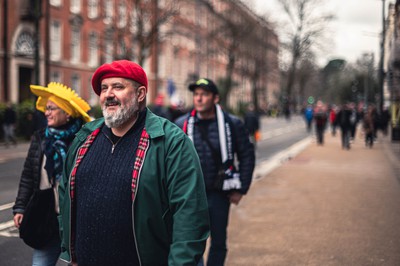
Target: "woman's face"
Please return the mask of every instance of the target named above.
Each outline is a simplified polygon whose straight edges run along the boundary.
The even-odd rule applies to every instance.
[[[47,119],[47,123],[49,127],[59,127],[66,124],[69,120],[70,116],[53,102],[50,100],[47,101],[45,115]]]

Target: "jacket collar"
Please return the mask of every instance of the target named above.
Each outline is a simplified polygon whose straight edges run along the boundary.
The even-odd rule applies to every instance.
[[[151,139],[160,137],[165,135],[165,133],[163,127],[164,120],[156,115],[150,111],[150,109],[146,107],[147,109],[147,113],[145,121],[145,127]],[[104,124],[104,118],[102,117],[90,122],[86,123],[82,128],[76,135],[76,136],[80,141],[84,141],[88,135],[96,129],[100,127]]]

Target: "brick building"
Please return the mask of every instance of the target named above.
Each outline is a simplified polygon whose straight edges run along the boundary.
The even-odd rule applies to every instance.
[[[397,0],[395,4],[391,3],[389,4],[388,13],[386,20],[386,34],[384,47],[385,49],[384,56],[385,54],[384,66],[385,76],[384,89],[385,87],[384,93],[385,105],[390,105],[391,116],[392,140],[400,141],[400,39],[399,35],[400,31],[400,1]]]
[[[153,102],[157,93],[162,93],[168,98],[176,96],[187,102],[191,99],[186,86],[197,77],[208,77],[217,81],[226,77],[230,58],[234,55],[236,64],[230,70],[233,82],[232,89],[229,94],[228,105],[235,107],[239,101],[248,102],[255,96],[262,106],[275,102],[274,91],[279,90],[278,47],[278,38],[267,21],[259,17],[240,1],[222,0],[142,0],[140,6],[134,6],[134,1],[128,0],[0,0],[0,35],[2,39],[0,46],[0,102],[10,101],[17,103],[33,97],[29,90],[29,84],[37,83],[44,85],[51,81],[59,81],[73,88],[92,105],[97,105],[97,98],[92,92],[90,84],[91,75],[99,65],[118,59],[129,59],[137,62],[141,60],[149,79],[149,103]],[[251,25],[247,32],[225,34],[222,29],[229,22],[224,18],[235,17],[237,25],[244,24]],[[236,48],[229,50],[234,44]]]

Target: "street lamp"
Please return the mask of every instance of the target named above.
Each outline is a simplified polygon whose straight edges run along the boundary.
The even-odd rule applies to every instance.
[[[378,108],[379,112],[382,112],[383,108],[384,95],[383,90],[384,92],[384,75],[385,77],[384,68],[384,53],[386,33],[386,28],[385,7],[385,0],[382,0],[382,32],[380,50],[379,74],[379,104]]]
[[[35,84],[40,84],[40,34],[40,28],[41,10],[41,5],[42,1],[40,0],[36,0],[35,3],[35,12],[34,16],[35,22],[35,29],[36,33],[34,57],[35,61],[35,72],[34,70],[35,75],[34,80]]]

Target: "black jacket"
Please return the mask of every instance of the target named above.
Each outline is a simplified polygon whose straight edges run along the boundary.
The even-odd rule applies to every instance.
[[[215,157],[207,142],[202,139],[199,127],[204,126],[208,128],[207,132],[207,136],[212,147],[220,153],[220,147],[217,122],[216,118],[209,120],[201,120],[196,117],[194,124],[194,134],[193,139],[195,147],[200,159],[207,190],[212,190],[221,162],[214,159]],[[249,140],[248,132],[245,128],[243,122],[238,118],[230,114],[229,115],[233,125],[233,150],[238,162],[238,168],[240,175],[242,186],[242,188],[238,191],[243,194],[246,194],[251,184],[253,171],[255,166],[255,157],[254,146]],[[189,113],[178,118],[175,122],[180,128],[183,128],[184,121],[189,118]]]
[[[34,133],[26,159],[24,165],[20,180],[18,192],[13,209],[13,213],[23,213],[28,202],[30,198],[33,193],[34,189],[39,189],[40,182],[41,176],[40,172],[44,153],[45,141],[44,128]]]
[[[350,122],[351,110],[347,109],[341,109],[338,113],[336,117],[336,119],[335,123],[340,126],[340,127],[342,130],[346,130],[350,129],[351,124]]]
[[[254,112],[250,111],[252,112],[247,112],[244,117],[244,125],[251,135],[254,135],[256,131],[258,131],[260,127],[259,122],[259,117],[258,113]]]

